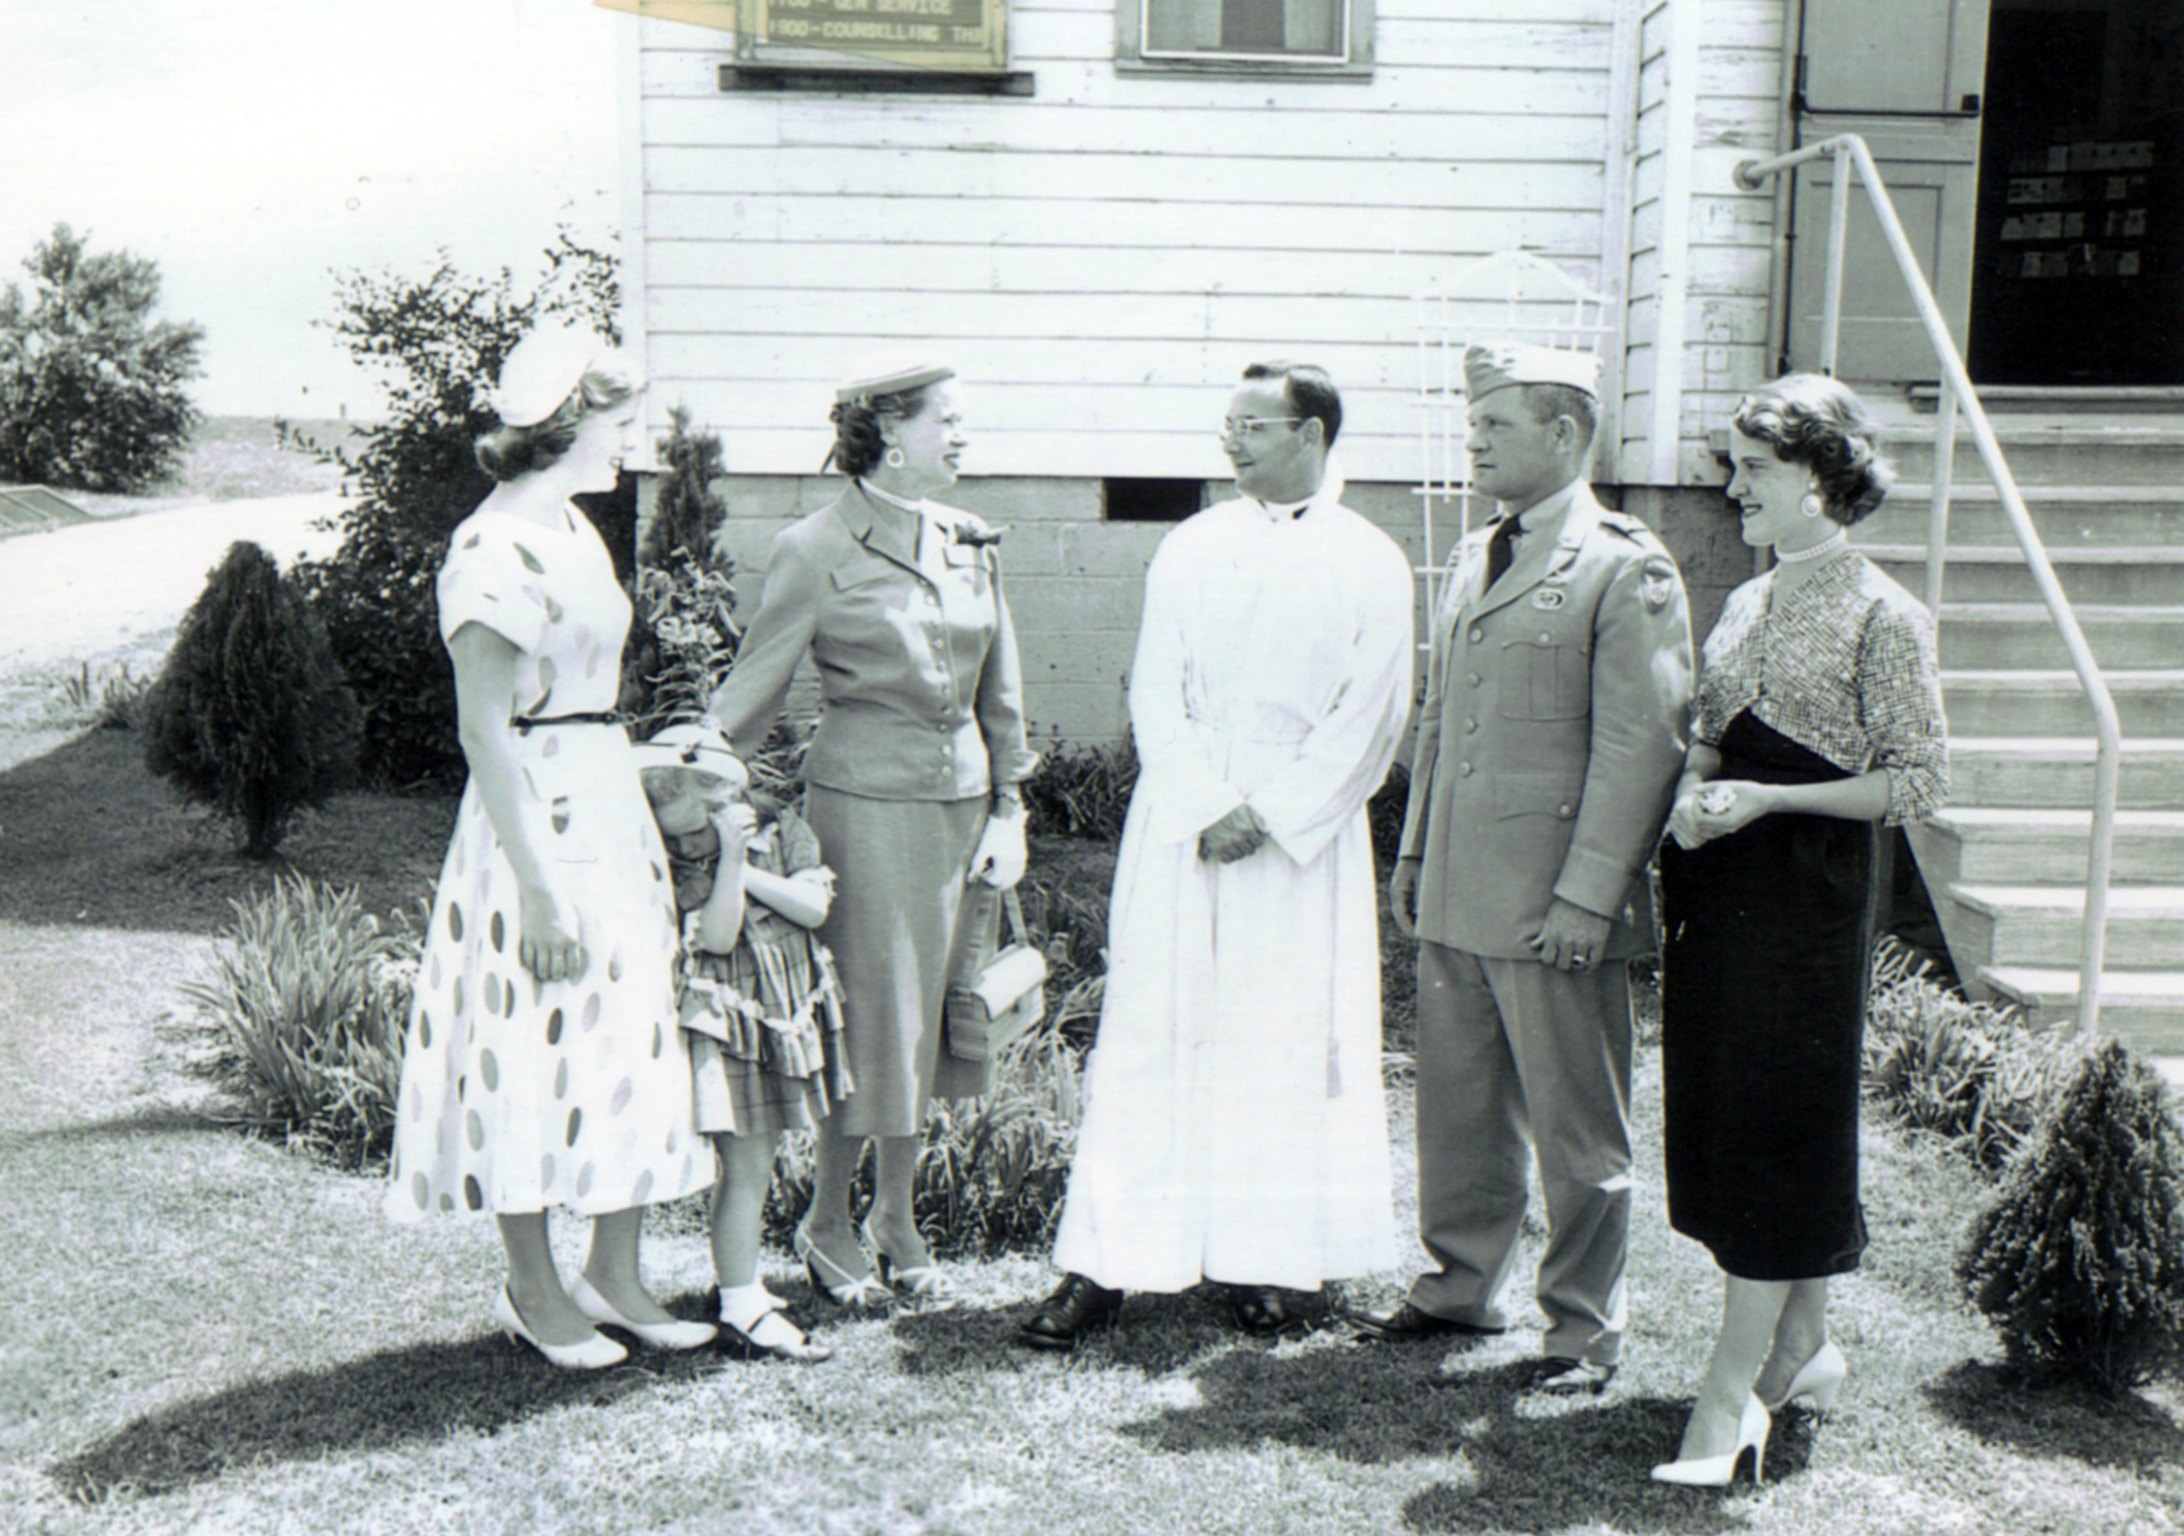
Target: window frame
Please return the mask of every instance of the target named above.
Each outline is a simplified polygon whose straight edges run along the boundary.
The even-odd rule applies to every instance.
[[[1116,0],[1116,73],[1145,76],[1175,75],[1244,78],[1318,79],[1354,83],[1369,82],[1373,76],[1375,0],[1334,0],[1343,7],[1346,56],[1187,52],[1147,52],[1144,41],[1150,30],[1150,8],[1157,0]]]

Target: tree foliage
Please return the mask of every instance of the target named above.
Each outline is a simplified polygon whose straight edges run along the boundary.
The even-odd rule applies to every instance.
[[[344,542],[331,558],[298,566],[298,576],[325,624],[337,656],[365,711],[360,767],[375,783],[400,784],[457,777],[462,771],[451,665],[438,634],[434,587],[449,533],[492,489],[474,457],[474,440],[496,423],[482,396],[507,353],[542,314],[575,314],[613,340],[619,297],[616,255],[579,244],[564,228],[546,254],[546,273],[534,288],[521,292],[508,269],[486,278],[458,272],[445,251],[423,279],[384,271],[351,273],[337,280],[338,316],[329,326],[358,364],[380,375],[390,412],[385,422],[361,429],[363,447],[353,450],[289,438],[339,466],[354,502],[339,520]],[[626,581],[633,567],[635,485],[628,477],[613,495],[583,501]]]
[[[184,797],[238,823],[247,856],[271,857],[296,810],[321,804],[353,775],[360,719],[356,700],[342,678],[316,616],[260,545],[236,542],[186,615],[148,707],[147,763],[153,772],[174,782]]]
[[[1957,1267],[1968,1296],[1996,1327],[2014,1364],[2036,1375],[2078,1381],[2103,1392],[2120,1392],[2173,1367],[2184,1347],[2184,1143],[2161,1075],[2112,1037],[2086,1051],[2035,1135],[2008,1168],[1995,1202],[1975,1222]]]
[[[199,416],[182,387],[198,374],[199,326],[151,319],[161,289],[157,263],[122,252],[95,253],[63,222],[23,262],[32,282],[28,296],[13,282],[0,292],[0,481],[27,481],[95,491],[137,490],[174,470]]]

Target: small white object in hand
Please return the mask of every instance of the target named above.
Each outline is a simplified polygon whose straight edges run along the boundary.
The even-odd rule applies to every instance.
[[[1720,814],[1729,810],[1736,801],[1736,792],[1730,785],[1717,783],[1704,785],[1698,792],[1697,803],[1700,810],[1708,814]]]

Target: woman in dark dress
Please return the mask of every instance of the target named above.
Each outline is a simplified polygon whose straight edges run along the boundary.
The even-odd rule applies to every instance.
[[[1857,1188],[1859,1064],[1877,897],[1877,828],[1922,819],[1939,807],[1947,788],[1946,736],[1930,614],[1847,543],[1845,528],[1877,508],[1893,478],[1861,402],[1843,385],[1818,375],[1789,375],[1745,398],[1734,417],[1732,497],[1746,543],[1774,550],[1775,568],[1734,591],[1703,649],[1694,731],[1662,853],[1665,1143],[1671,1226],[1707,1245],[1725,1274],[1725,1316],[1676,1461],[1653,1469],[1661,1482],[1726,1485],[1747,1445],[1756,1477],[1772,1413],[1799,1396],[1830,1408],[1848,1367],[1826,1332],[1827,1277],[1856,1268],[1866,1237]]]

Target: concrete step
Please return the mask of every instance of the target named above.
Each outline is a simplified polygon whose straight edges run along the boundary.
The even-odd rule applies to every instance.
[[[1962,806],[2039,809],[2057,807],[2084,809],[2091,807],[2097,743],[2091,736],[1976,736],[1952,732],[1949,747],[1952,802]],[[2118,802],[2123,809],[2170,810],[2184,802],[2184,738],[2126,738],[2119,757]]]
[[[2101,990],[2100,1028],[2147,1054],[2171,1055],[2184,1052],[2184,971],[2103,971]],[[1972,991],[1988,990],[1994,1000],[2023,1008],[2028,1024],[2038,1027],[2074,1019],[2079,979],[2075,969],[2005,965],[1979,967]]]
[[[2085,880],[2092,814],[2087,810],[1948,806],[1913,831],[1913,843],[1930,890],[1958,883],[1998,885],[2077,884]],[[2118,812],[2112,854],[2112,881],[2127,884],[2184,883],[2184,810],[2129,810]]]
[[[2042,420],[2027,417],[1995,422],[1997,440],[2011,474],[2020,485],[2163,485],[2184,481],[2184,425],[2170,417],[2125,419],[2113,425],[2087,425],[2082,417]],[[1905,482],[1932,483],[1934,418],[1926,417],[1923,426],[1884,430],[1883,448]],[[1966,426],[1960,421],[1951,478],[1954,484],[1990,483],[1988,473]]]
[[[2045,669],[1943,670],[1944,702],[1951,731],[1973,736],[2085,735],[2095,729],[2094,713],[2075,671]],[[2184,737],[2184,669],[2107,670],[2102,670],[2126,737]]]
[[[2172,606],[2184,592],[2184,548],[2136,547],[2049,549],[2049,557],[2065,596],[2074,604]],[[1943,602],[1988,603],[2038,602],[2040,596],[2021,551],[2015,545],[1951,547],[1947,552]],[[1860,543],[1860,550],[1914,595],[1924,593],[1926,546]]]
[[[2050,549],[2107,545],[2176,545],[2184,542],[2184,481],[2154,485],[2020,486],[2021,493],[2043,544]],[[1956,545],[2014,546],[2016,536],[1994,485],[1983,483],[1952,486],[1947,538]],[[1878,510],[1855,527],[1860,540],[1878,543],[1924,544],[1928,535],[1931,487],[1924,483],[1898,483]]]
[[[1959,883],[1949,888],[1948,895],[1966,910],[1968,920],[1962,932],[1970,939],[1973,955],[1984,963],[2074,969],[2082,950],[2085,895],[2082,886],[1997,886]],[[2112,886],[2106,918],[2105,963],[2112,970],[2157,969],[2184,964],[2184,886]]]
[[[1943,666],[1965,668],[2067,668],[2069,654],[2052,617],[2043,603],[1944,603],[1937,632]],[[2099,665],[2120,670],[2184,664],[2184,605],[2149,606],[2072,604],[2072,611]]]

